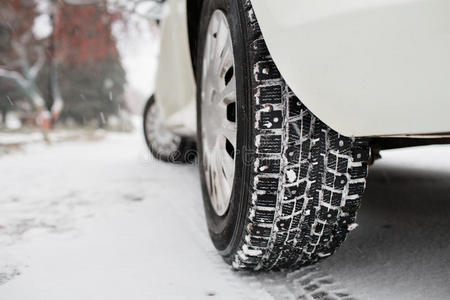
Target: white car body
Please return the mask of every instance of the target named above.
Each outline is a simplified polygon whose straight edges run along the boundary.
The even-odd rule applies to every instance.
[[[446,0],[308,0],[252,0],[253,7],[270,52],[282,75],[294,92],[311,111],[330,127],[347,136],[450,136],[450,122],[448,117],[450,110],[450,2]],[[167,127],[180,134],[195,136],[195,112],[196,90],[190,52],[187,19],[187,0],[167,0],[167,15],[163,22],[160,63],[155,98],[162,111]]]

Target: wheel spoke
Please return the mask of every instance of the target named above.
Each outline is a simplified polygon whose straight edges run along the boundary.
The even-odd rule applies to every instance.
[[[227,120],[223,122],[222,129],[222,133],[224,137],[226,137],[233,146],[234,147],[236,147],[236,143],[237,129],[236,123],[231,122]]]
[[[228,153],[225,150],[225,153],[223,153],[223,159],[222,170],[223,172],[228,185],[231,188],[233,184],[235,168],[235,163],[234,159],[230,157]]]
[[[216,71],[220,76],[222,78],[224,77],[226,72],[233,64],[232,46],[231,41],[230,39],[226,39],[222,48],[218,54],[217,58],[217,63],[218,63]]]
[[[218,97],[219,100],[223,102],[223,104],[227,105],[231,103],[236,101],[236,84],[235,77],[233,76],[229,83],[224,88],[219,94]]]

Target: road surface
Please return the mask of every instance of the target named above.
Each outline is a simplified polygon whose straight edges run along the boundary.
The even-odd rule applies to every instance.
[[[274,272],[254,274],[233,271],[218,256],[208,238],[202,207],[197,168],[193,166],[170,165],[156,161],[149,156],[140,133],[130,134],[110,134],[102,141],[67,142],[51,146],[33,145],[21,152],[0,156],[0,300],[107,299],[397,299],[449,299],[450,288],[450,146],[439,146],[389,151],[371,170],[368,187],[358,219],[359,226],[334,256],[318,265],[293,272]]]

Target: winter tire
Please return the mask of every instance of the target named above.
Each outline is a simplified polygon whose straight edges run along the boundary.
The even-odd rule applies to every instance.
[[[159,111],[154,99],[153,95],[147,102],[144,109],[144,113],[143,126],[146,143],[150,151],[154,157],[162,161],[174,163],[191,163],[195,161],[196,157],[195,142],[191,139],[179,136],[169,131],[165,128],[159,115]]]
[[[345,238],[348,232],[356,227],[355,218],[366,183],[370,150],[367,141],[343,136],[331,129],[312,114],[293,93],[282,78],[269,53],[249,1],[219,0],[206,0],[202,8],[199,32],[196,73],[198,92],[198,139],[201,182],[209,233],[215,246],[224,259],[237,269],[264,270],[286,268],[296,268],[313,263],[332,254]]]

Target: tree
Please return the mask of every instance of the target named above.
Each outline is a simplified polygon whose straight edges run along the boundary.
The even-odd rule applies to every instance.
[[[86,120],[97,119],[101,125],[110,115],[118,112],[123,102],[123,94],[125,75],[112,33],[112,23],[119,21],[126,25],[133,15],[145,17],[145,13],[137,9],[142,3],[155,3],[151,0],[36,0],[1,0],[0,5],[0,97],[2,100],[0,107],[3,116],[11,108],[11,104],[14,100],[11,95],[29,99],[41,120],[58,119],[61,113],[62,119],[71,117],[82,123]],[[47,4],[45,14],[50,16],[52,32],[47,38],[35,38],[32,28],[34,21],[38,15],[37,4]],[[147,13],[156,13],[159,6],[149,5]]]
[[[38,111],[43,111],[45,107],[45,102],[36,84],[36,78],[45,61],[44,49],[37,44],[32,34],[32,28],[34,20],[37,14],[35,1],[4,0],[0,4],[0,34],[2,41],[0,51],[0,78],[2,78],[0,89],[3,91],[12,92],[17,88],[21,88],[26,95],[31,99],[33,104]],[[5,104],[1,107],[5,115],[7,107]],[[12,81],[16,86],[11,85]],[[8,100],[12,99],[8,96]]]
[[[14,82],[17,88],[21,89],[26,97],[31,100],[32,105],[37,113],[37,122],[44,130],[44,134],[46,137],[45,131],[50,125],[50,119],[57,116],[62,107],[62,102],[56,81],[55,71],[50,63],[49,76],[51,101],[45,99],[39,86],[39,74],[47,61],[51,60],[52,53],[48,52],[52,40],[47,38],[41,39],[35,37],[33,33],[33,28],[34,22],[38,14],[36,1],[32,0],[6,0],[0,3],[0,20],[1,36],[4,41],[3,46],[0,50],[2,53],[0,63],[0,68],[1,90],[11,90],[10,86],[10,82]],[[2,105],[2,114],[6,117],[7,106]],[[8,95],[7,99],[12,100]]]
[[[65,101],[65,107],[62,113],[62,119],[70,117],[81,123],[94,119],[102,126],[107,120],[110,115],[117,114],[124,101],[123,96],[125,80],[125,72],[121,65],[120,58],[112,32],[112,25],[118,16],[109,12],[105,3],[73,6],[66,4],[61,5],[55,18],[55,37],[56,43],[55,47],[56,59],[59,66],[61,91]]]

